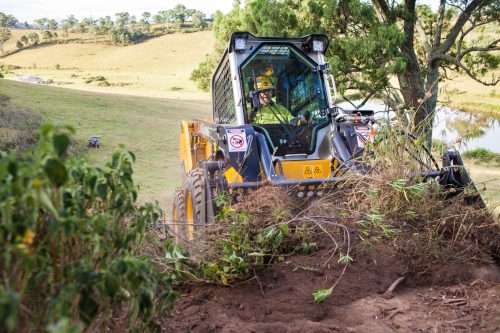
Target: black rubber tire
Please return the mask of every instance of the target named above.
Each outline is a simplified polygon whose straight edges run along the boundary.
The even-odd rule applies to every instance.
[[[185,213],[184,215],[187,221],[186,226],[186,235],[188,240],[192,240],[195,238],[195,234],[199,231],[201,225],[206,223],[206,221],[202,220],[204,215],[206,218],[205,192],[205,177],[204,170],[200,168],[196,168],[189,172],[186,178],[186,183],[184,188],[185,208]],[[194,225],[191,231],[188,225],[191,221],[190,221],[188,205],[191,205],[193,219],[192,221]],[[191,199],[190,204],[186,201]],[[190,232],[194,230],[194,235]]]
[[[178,244],[186,235],[186,233],[185,226],[186,228],[185,209],[184,190],[181,186],[174,191],[173,200],[170,215],[170,220],[166,227],[167,234],[174,236]]]

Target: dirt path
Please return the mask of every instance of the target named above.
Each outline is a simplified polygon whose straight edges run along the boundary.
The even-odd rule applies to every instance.
[[[449,265],[445,267],[431,267],[428,271],[418,275],[408,274],[404,265],[382,248],[360,262],[356,262],[351,265],[329,299],[319,304],[314,302],[311,295],[316,289],[329,287],[339,275],[341,268],[338,264],[324,265],[328,258],[328,253],[322,252],[310,257],[296,257],[270,268],[256,277],[230,288],[204,285],[183,286],[181,299],[176,305],[173,315],[164,319],[163,328],[165,332],[268,332],[272,333],[291,332],[500,332],[500,270],[498,266]],[[386,298],[383,294],[396,279],[406,275],[406,280],[396,288],[392,298]]]

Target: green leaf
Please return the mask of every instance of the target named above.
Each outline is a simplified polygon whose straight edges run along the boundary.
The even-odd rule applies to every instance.
[[[109,274],[107,274],[104,281],[105,291],[107,295],[111,298],[113,298],[116,294],[119,288],[119,281],[117,277],[113,275]]]
[[[67,170],[65,166],[59,159],[53,158],[49,158],[46,162],[44,168],[45,173],[49,179],[54,185],[59,186],[63,185],[68,179],[68,174]]]
[[[333,290],[333,286],[332,288],[324,289],[319,289],[315,292],[312,295],[314,299],[315,302],[322,302],[327,298],[331,296]]]
[[[39,199],[43,207],[49,211],[54,217],[58,218],[59,215],[49,196],[46,192],[42,191],[41,191],[39,195]]]
[[[97,185],[97,192],[100,198],[104,200],[106,199],[106,197],[108,189],[108,185],[105,183],[101,183]]]
[[[64,156],[70,144],[70,141],[69,137],[65,134],[57,134],[53,136],[53,141],[54,147],[57,153],[60,157]]]

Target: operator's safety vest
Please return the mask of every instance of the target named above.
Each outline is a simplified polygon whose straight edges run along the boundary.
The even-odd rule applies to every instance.
[[[259,110],[257,112],[255,118],[254,123],[259,124],[280,124],[280,120],[282,121],[287,124],[294,118],[290,113],[287,108],[280,104],[275,103],[273,106],[264,106]],[[279,121],[275,113],[279,116]]]

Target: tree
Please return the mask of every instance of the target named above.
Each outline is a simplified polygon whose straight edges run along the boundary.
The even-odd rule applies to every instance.
[[[151,13],[150,13],[146,11],[142,13],[142,19],[147,22],[148,22],[148,21],[151,17]]]
[[[97,33],[101,35],[105,35],[113,28],[114,24],[110,16],[106,16],[98,19]]]
[[[156,24],[160,24],[164,23],[163,21],[163,17],[161,15],[157,14],[152,17],[154,23]]]
[[[139,30],[143,33],[149,33],[150,29],[150,25],[148,21],[142,18],[139,22],[138,24]]]
[[[63,35],[63,37],[67,38],[69,35],[69,30],[71,27],[71,23],[68,19],[64,19],[62,20],[61,21],[61,28]]]
[[[30,41],[32,45],[34,45],[38,44],[39,40],[39,35],[37,33],[33,32],[31,32],[28,36],[28,38]]]
[[[69,28],[74,28],[78,23],[79,22],[78,19],[76,19],[74,15],[69,15],[66,19],[67,24],[68,22]]]
[[[170,23],[173,19],[173,10],[162,10],[158,12],[158,15],[160,19],[160,23],[165,24],[166,24],[166,27],[169,28],[169,21]]]
[[[53,38],[53,34],[48,30],[45,30],[44,32],[43,30],[42,37],[44,41],[48,41],[52,39]]]
[[[0,27],[0,53],[4,54],[4,43],[10,39],[11,37],[11,32],[9,28],[5,27]]]
[[[115,16],[116,18],[115,23],[118,28],[122,28],[128,25],[130,21],[130,14],[127,12],[118,12],[120,13],[116,13]]]
[[[174,20],[182,24],[186,21],[185,20],[189,17],[189,14],[188,10],[185,6],[181,4],[177,4],[172,10],[171,15]]]
[[[6,14],[2,12],[0,12],[0,27],[4,27],[11,28],[15,27],[18,21],[13,15]]]
[[[33,24],[40,29],[41,33],[44,30],[48,21],[48,19],[44,17],[45,18],[41,18],[34,20]]]
[[[192,15],[192,22],[194,27],[197,28],[204,28],[207,26],[205,14],[203,12],[196,10]]]
[[[47,26],[48,30],[56,30],[58,28],[58,24],[56,20],[54,19],[49,19],[47,23]]]

